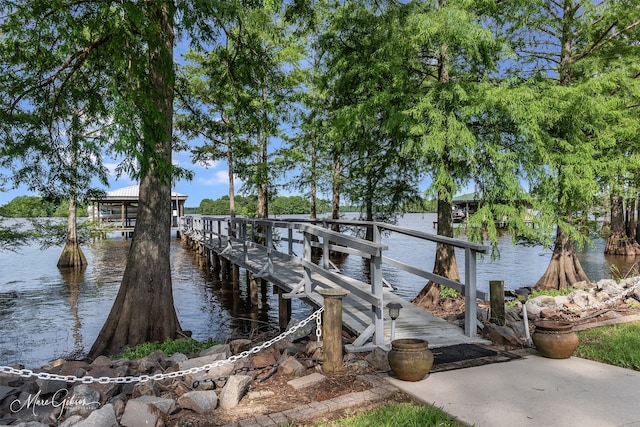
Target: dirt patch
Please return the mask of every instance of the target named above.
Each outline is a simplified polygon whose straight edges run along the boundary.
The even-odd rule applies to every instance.
[[[280,375],[276,375],[263,382],[254,382],[248,392],[237,407],[227,409],[219,408],[206,416],[197,414],[191,411],[184,410],[172,415],[166,424],[171,426],[192,427],[217,426],[236,423],[242,420],[265,415],[278,413],[314,402],[319,402],[346,395],[371,389],[372,385],[366,381],[359,379],[358,376],[364,373],[373,372],[373,369],[352,371],[347,368],[335,373],[325,373],[316,368],[309,368],[306,374],[321,372],[327,379],[313,386],[299,390],[296,390],[287,383],[294,378]],[[350,415],[372,409],[383,404],[395,402],[408,402],[412,399],[403,393],[398,392],[393,395],[391,399],[356,406],[322,415],[313,421],[292,423],[288,425],[311,425],[322,421],[337,419],[346,415]]]

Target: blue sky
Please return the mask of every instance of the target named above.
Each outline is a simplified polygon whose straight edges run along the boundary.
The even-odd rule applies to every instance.
[[[203,198],[217,199],[228,194],[228,185],[229,181],[226,162],[216,162],[211,164],[206,168],[202,166],[192,164],[189,153],[184,152],[182,153],[174,153],[173,160],[175,164],[195,172],[193,181],[179,181],[173,190],[188,196],[186,205],[190,207],[198,206]],[[128,177],[123,176],[117,180],[114,171],[117,164],[116,160],[108,159],[104,163],[111,172],[110,180],[110,188],[103,188],[107,191],[138,184]],[[32,195],[37,196],[37,193],[29,192],[26,186],[24,185],[16,189],[8,189],[8,191],[0,192],[0,205],[4,205],[10,202],[13,198],[23,195]],[[242,183],[236,180],[236,193]],[[0,170],[0,173],[7,173]]]

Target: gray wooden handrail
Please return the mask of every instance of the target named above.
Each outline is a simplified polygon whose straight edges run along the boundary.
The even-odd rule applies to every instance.
[[[250,247],[263,246],[266,250],[269,264],[278,252],[273,245],[274,231],[278,229],[286,229],[286,236],[280,239],[288,242],[286,255],[292,259],[297,259],[303,267],[303,294],[314,292],[311,274],[319,274],[363,299],[371,304],[375,329],[373,335],[375,340],[383,339],[383,290],[382,265],[386,264],[409,273],[450,287],[460,292],[465,298],[465,334],[471,337],[476,335],[477,325],[477,298],[488,300],[488,294],[476,290],[476,261],[477,253],[486,254],[489,250],[488,246],[405,228],[391,224],[368,221],[344,220],[272,219],[254,219],[238,217],[216,216],[184,216],[181,222],[185,229],[203,233],[203,238],[212,243],[215,235],[219,247],[224,241],[242,244],[244,261],[248,262],[248,251]],[[384,256],[383,252],[389,248],[381,243],[381,235],[382,231],[395,232],[421,240],[450,245],[464,250],[464,263],[465,267],[464,284],[433,273]],[[370,290],[367,294],[350,279],[346,279],[331,269],[328,262],[328,250],[340,251],[362,257],[370,260]],[[373,242],[334,231],[328,228],[332,224],[339,224],[352,227],[373,227]],[[325,264],[318,266],[311,261],[311,247],[323,248]],[[304,253],[300,256],[293,253],[293,230],[303,233],[303,239],[294,241],[302,244]],[[234,229],[236,233],[235,237],[229,234],[229,229]],[[256,232],[258,227],[265,227],[261,233]],[[320,241],[313,241],[312,235]],[[355,281],[361,284],[365,282]]]

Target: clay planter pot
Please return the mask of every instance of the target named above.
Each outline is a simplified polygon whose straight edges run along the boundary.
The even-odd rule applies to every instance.
[[[569,358],[573,354],[579,343],[577,334],[573,330],[573,326],[570,322],[543,320],[535,322],[535,331],[532,335],[532,339],[538,352],[545,357],[557,359]]]
[[[392,371],[398,379],[405,381],[417,381],[421,380],[427,375],[433,364],[434,357],[428,346],[428,341],[420,339],[398,339],[391,342],[392,347],[388,354],[388,361]]]

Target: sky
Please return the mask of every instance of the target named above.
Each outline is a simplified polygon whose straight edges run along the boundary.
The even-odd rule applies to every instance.
[[[194,177],[192,181],[180,180],[172,190],[188,196],[186,207],[198,207],[203,198],[217,199],[228,194],[229,177],[226,162],[214,162],[207,167],[192,164],[189,153],[174,153],[173,160],[175,164],[194,172]],[[106,160],[105,165],[111,173],[109,179],[110,184],[109,188],[105,188],[101,185],[95,185],[99,188],[108,191],[139,184],[125,175],[118,179],[114,171],[117,165],[115,161]],[[14,197],[25,195],[37,196],[38,194],[30,191],[23,185],[16,189],[5,189],[8,191],[0,191],[0,206],[9,203]],[[242,183],[236,180],[236,194]],[[0,170],[0,174],[8,172]]]

